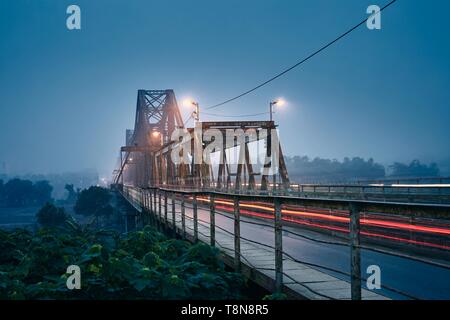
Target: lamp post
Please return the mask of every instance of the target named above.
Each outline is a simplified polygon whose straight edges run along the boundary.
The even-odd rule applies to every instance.
[[[191,115],[195,121],[199,121],[200,113],[199,103],[189,98],[188,98],[183,101],[183,105],[186,107],[190,107],[194,106],[195,108]]]
[[[283,106],[285,103],[286,102],[282,99],[275,99],[277,100],[270,101],[269,107],[270,121],[271,123],[273,120],[273,112],[274,114],[273,108],[275,105],[279,106]],[[271,161],[271,165],[273,168],[273,176],[272,174],[273,180],[273,187],[272,191],[275,191],[276,189],[276,180],[275,163],[273,162],[274,158],[272,150],[270,153],[272,159]],[[271,143],[272,142],[267,143],[269,144],[270,143],[271,148],[272,148]],[[269,135],[269,136],[271,140],[271,135]]]
[[[273,106],[277,105],[280,106],[284,105],[285,101],[281,99],[276,99],[278,100],[271,101],[269,105],[269,111],[270,117],[270,121],[273,121],[273,115],[274,111],[273,110]]]
[[[191,103],[194,107],[195,105],[195,110],[192,114],[195,121],[199,121],[200,114],[199,103],[194,101],[191,102]]]

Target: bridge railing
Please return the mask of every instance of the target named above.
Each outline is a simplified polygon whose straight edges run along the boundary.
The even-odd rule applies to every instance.
[[[184,190],[165,188],[156,188],[141,189],[124,185],[122,193],[129,201],[143,209],[143,223],[155,222],[159,226],[170,226],[174,233],[194,241],[207,241],[213,246],[219,245],[224,250],[229,250],[220,244],[217,234],[228,235],[233,243],[229,253],[233,256],[234,267],[238,271],[242,270],[243,265],[261,271],[272,272],[275,280],[269,289],[279,292],[288,290],[285,284],[286,280],[301,286],[314,296],[324,298],[334,298],[315,290],[306,283],[299,281],[283,267],[285,263],[290,262],[330,272],[350,280],[351,299],[362,299],[362,282],[366,280],[361,274],[361,249],[370,250],[409,259],[421,261],[449,269],[447,265],[416,257],[404,253],[369,245],[366,238],[368,226],[379,230],[381,226],[380,218],[390,215],[393,220],[385,222],[388,226],[395,220],[396,225],[405,228],[404,232],[411,235],[411,231],[416,229],[431,230],[429,225],[422,226],[416,221],[409,220],[413,228],[408,229],[408,224],[399,219],[399,214],[410,219],[425,218],[431,220],[438,218],[450,219],[450,206],[437,204],[430,205],[349,200],[299,198],[290,196],[273,196],[256,194],[233,194],[214,191]],[[350,251],[349,272],[300,260],[283,247],[283,233],[310,241],[336,246],[348,246]],[[323,220],[329,217],[329,224],[325,226],[334,233],[341,230],[344,236],[337,237],[337,241],[327,241],[307,236],[298,232],[296,223],[300,223],[302,227],[314,226],[318,220]],[[253,244],[271,252],[274,256],[274,266],[253,265],[248,256],[241,249],[243,244]],[[241,224],[252,224],[273,230],[273,242],[265,243],[244,236],[241,232]],[[232,231],[217,224],[215,219],[220,215],[232,220]],[[450,243],[445,242],[440,244],[430,242],[430,248],[439,252],[450,250]],[[381,288],[411,299],[417,298],[408,293],[383,284]],[[423,244],[427,242],[415,237],[407,239],[406,244]],[[209,218],[199,217],[199,207],[209,208]],[[450,224],[438,230],[444,234],[450,230]],[[249,214],[249,208],[256,211],[254,215]],[[377,213],[374,219],[369,213]],[[393,238],[387,234],[386,239]],[[375,226],[370,224],[375,221]],[[384,237],[380,232],[379,237]]]
[[[269,184],[268,190],[254,189],[249,189],[247,184],[243,184],[238,188],[233,185],[226,187],[218,188],[213,184],[200,187],[173,185],[158,185],[156,187],[175,190],[194,192],[230,192],[241,195],[258,195],[281,196],[295,196],[300,197],[342,199],[365,200],[400,202],[427,203],[450,204],[450,185],[437,185],[433,186],[407,185],[396,186],[388,185],[366,185],[344,184],[331,184],[327,185],[321,184],[291,184],[287,190],[282,184]]]

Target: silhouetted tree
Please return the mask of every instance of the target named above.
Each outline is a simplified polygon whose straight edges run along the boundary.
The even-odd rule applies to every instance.
[[[306,156],[295,156],[293,157],[287,157],[286,162],[289,174],[295,179],[323,182],[349,181],[363,179],[370,179],[383,178],[385,175],[385,169],[383,165],[374,162],[370,157],[367,161],[359,157],[355,157],[351,159],[347,157],[341,162],[335,159],[325,159],[317,157],[311,160]]]
[[[4,199],[7,206],[12,207],[17,207],[24,206],[32,204],[33,194],[34,190],[32,182],[27,180],[13,179],[7,182],[4,186]]]
[[[74,185],[72,184],[66,184],[65,187],[65,189],[68,193],[66,200],[67,202],[72,203],[76,201],[78,194],[74,189]]]
[[[52,200],[51,196],[53,188],[47,181],[39,181],[34,184],[30,180],[13,179],[4,184],[2,180],[0,191],[0,203],[9,207],[18,207],[32,205],[42,205],[47,202],[51,202]]]
[[[36,204],[43,204],[52,200],[51,194],[52,194],[53,187],[50,185],[48,181],[37,181],[37,182],[33,184],[34,194],[34,200]]]
[[[409,165],[397,162],[390,166],[391,172],[390,176],[395,177],[409,178],[422,177],[436,177],[440,175],[440,171],[436,163],[432,163],[429,165],[421,164],[419,160],[413,160]]]
[[[100,215],[109,215],[108,210],[113,208],[109,204],[111,197],[110,193],[107,189],[95,186],[89,188],[82,191],[79,195],[76,203],[74,209],[77,214],[88,216],[93,215],[99,216]]]
[[[50,227],[54,227],[63,225],[67,219],[68,216],[63,208],[57,207],[50,203],[46,203],[39,211],[36,215],[37,221],[41,226]]]

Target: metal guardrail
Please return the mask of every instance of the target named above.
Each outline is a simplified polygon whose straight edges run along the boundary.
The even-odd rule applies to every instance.
[[[416,178],[395,178],[379,179],[363,180],[359,180],[355,183],[360,184],[383,184],[387,185],[392,184],[450,184],[450,177],[420,177]]]
[[[450,185],[434,186],[420,186],[416,185],[406,186],[393,186],[389,185],[383,186],[374,185],[336,184],[325,185],[321,184],[291,184],[289,189],[285,190],[281,184],[275,187],[271,185],[268,190],[249,190],[244,184],[240,188],[236,188],[232,185],[228,188],[215,188],[214,186],[196,187],[192,187],[176,185],[164,185],[154,186],[165,189],[193,192],[207,192],[230,193],[241,195],[284,196],[300,197],[340,199],[366,200],[396,202],[425,203],[450,204]]]
[[[123,186],[122,194],[130,201],[153,213],[148,219],[156,218],[156,223],[167,227],[169,223],[168,215],[169,199],[171,200],[172,228],[175,234],[177,233],[176,200],[180,200],[181,230],[181,237],[186,238],[187,232],[186,219],[191,219],[193,223],[193,241],[199,241],[199,223],[209,224],[210,235],[203,235],[209,238],[210,245],[216,246],[216,229],[229,233],[234,239],[234,267],[237,271],[241,270],[242,260],[247,260],[241,251],[241,241],[254,242],[259,245],[269,247],[274,250],[275,258],[275,290],[280,292],[284,289],[283,276],[290,278],[283,270],[283,259],[287,259],[303,264],[327,270],[350,277],[351,291],[351,299],[360,300],[362,288],[361,282],[365,279],[361,275],[361,249],[365,249],[414,260],[424,261],[412,257],[372,248],[361,244],[361,225],[360,218],[361,212],[373,210],[377,212],[398,213],[431,217],[436,215],[450,217],[450,205],[431,204],[395,203],[367,201],[326,199],[297,198],[290,196],[250,195],[224,193],[212,191],[177,190],[164,188],[151,188],[145,189]],[[349,211],[349,241],[328,241],[327,244],[350,246],[350,273],[343,272],[326,266],[316,265],[296,259],[283,250],[283,231],[313,241],[322,242],[326,241],[306,237],[283,227],[282,206],[295,204],[307,207],[318,207]],[[273,207],[272,222],[264,223],[242,219],[240,204],[244,201],[254,201],[272,203]],[[241,223],[263,224],[274,229],[274,245],[270,246],[241,236],[240,227]],[[216,215],[224,215],[216,210],[216,202],[219,198],[231,200],[233,204],[233,214],[230,218],[234,220],[232,233],[217,225],[215,219]],[[209,202],[209,222],[198,219],[198,200],[202,197],[207,197]],[[411,299],[417,298],[399,290],[382,285],[384,289],[400,294]],[[187,203],[191,203],[192,217],[187,216],[185,210],[188,205]],[[324,296],[310,288],[308,290],[320,296]],[[437,266],[450,269],[450,267],[436,263]],[[309,287],[304,283],[297,283],[302,286]],[[434,264],[431,260],[424,262]]]

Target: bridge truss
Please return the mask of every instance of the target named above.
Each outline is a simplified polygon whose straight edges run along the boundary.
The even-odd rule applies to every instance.
[[[185,128],[181,116],[173,90],[138,90],[135,126],[133,131],[127,130],[127,144],[121,148],[119,168],[114,172],[114,183],[132,185],[138,187],[173,186],[180,188],[235,190],[265,190],[278,188],[285,189],[289,188],[289,179],[275,123],[271,121],[235,121],[197,122],[195,128]],[[208,132],[214,132],[222,138],[222,143],[203,137]],[[253,153],[264,154],[264,161],[254,160]],[[179,139],[172,139],[176,129],[182,133]],[[177,162],[172,159],[174,153],[184,161]],[[230,143],[230,132],[233,136]],[[235,135],[238,131],[242,135]]]

